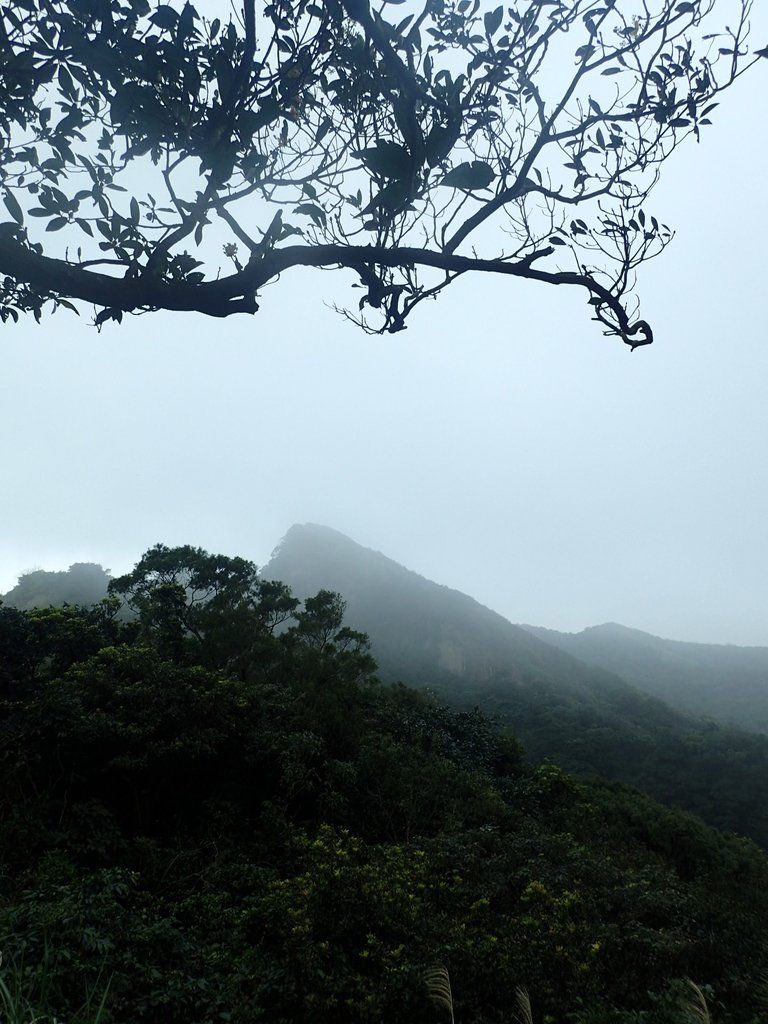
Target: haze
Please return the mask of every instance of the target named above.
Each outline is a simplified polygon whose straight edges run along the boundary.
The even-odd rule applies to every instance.
[[[643,314],[654,326],[657,342],[632,354],[590,321],[584,298],[527,283],[466,280],[420,314],[405,334],[366,338],[329,308],[344,293],[333,273],[292,275],[265,291],[258,316],[220,321],[171,314],[136,317],[99,333],[69,313],[4,328],[0,348],[2,407],[0,593],[30,568],[61,569],[76,561],[98,561],[117,573],[126,570],[151,543],[190,543],[263,562],[293,522],[324,522],[430,578],[466,592],[510,619],[571,632],[609,619],[675,639],[768,645],[768,491],[765,478],[766,418],[765,238],[768,233],[766,61],[725,96],[700,147],[686,145],[668,164],[649,210],[678,230],[675,242],[639,279]],[[753,18],[755,43],[768,39],[768,15],[763,9]]]

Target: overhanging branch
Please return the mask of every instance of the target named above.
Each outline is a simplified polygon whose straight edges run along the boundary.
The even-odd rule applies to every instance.
[[[565,271],[546,271],[533,266],[533,262],[554,254],[554,247],[547,246],[514,262],[497,259],[482,259],[412,247],[347,246],[343,245],[290,246],[270,250],[238,272],[218,280],[193,284],[181,281],[155,280],[144,277],[116,278],[42,255],[12,237],[0,240],[0,272],[51,295],[87,301],[103,307],[131,311],[142,309],[162,309],[178,311],[194,311],[217,317],[257,312],[256,291],[279,275],[295,267],[345,267],[359,271],[361,267],[384,267],[393,268],[426,267],[453,274],[488,273],[533,280],[552,285],[569,285],[585,289],[592,295],[598,319],[633,348],[653,342],[653,335],[646,321],[631,322],[619,298],[588,274]]]
[[[86,301],[101,307],[132,311],[142,309],[160,309],[199,312],[218,317],[225,317],[237,313],[255,313],[258,308],[252,291],[241,290],[238,294],[226,296],[210,295],[205,285],[135,276],[119,278],[96,272],[62,260],[45,256],[9,237],[0,239],[0,272],[47,295]]]

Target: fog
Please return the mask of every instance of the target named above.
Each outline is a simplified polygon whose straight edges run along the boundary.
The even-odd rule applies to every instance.
[[[3,442],[0,451],[0,593],[30,568],[61,569],[76,561],[95,561],[123,573],[151,543],[190,543],[263,563],[292,522],[326,523],[438,582],[460,589],[511,619],[569,631],[611,620],[676,639],[768,645],[768,490],[765,479],[766,417],[765,235],[768,230],[766,60],[725,97],[700,145],[688,144],[672,158],[648,209],[678,231],[672,247],[640,273],[641,314],[655,326],[656,343],[633,353],[590,321],[584,297],[526,282],[462,279],[434,305],[422,305],[407,332],[381,338],[364,336],[329,308],[349,295],[350,274],[294,272],[266,290],[257,316],[221,321],[176,314],[145,315],[96,331],[88,325],[89,310],[3,327],[0,349]],[[763,9],[756,21],[755,42],[768,38],[768,17]]]

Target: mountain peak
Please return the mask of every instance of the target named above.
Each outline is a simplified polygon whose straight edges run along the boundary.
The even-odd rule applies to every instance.
[[[431,581],[374,550],[365,547],[336,530],[316,524],[296,524],[289,529],[263,572],[264,577],[283,580],[302,599],[323,588],[339,592],[348,604],[346,618],[351,626],[370,635],[383,678],[408,680],[433,685],[457,685],[459,678],[470,686],[501,678],[520,686],[525,678],[542,684],[557,679],[573,692],[582,692],[586,666],[463,593]]]
[[[286,533],[272,552],[270,564],[281,557],[287,549],[290,553],[292,558],[303,549],[309,549],[316,553],[323,549],[329,552],[345,550],[363,552],[371,550],[365,548],[342,532],[325,525],[311,522],[293,524]]]
[[[622,638],[633,638],[639,640],[643,638],[651,639],[655,640],[660,639],[644,631],[612,621],[597,625],[587,627],[583,630],[581,635],[587,635]]]

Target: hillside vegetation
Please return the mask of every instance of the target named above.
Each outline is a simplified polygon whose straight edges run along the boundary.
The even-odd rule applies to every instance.
[[[511,727],[534,758],[550,757],[565,769],[586,776],[595,774],[637,786],[655,798],[699,814],[712,825],[750,836],[768,848],[768,737],[721,725],[676,708],[599,666],[590,665],[501,617],[463,594],[420,577],[377,552],[365,549],[338,532],[310,524],[291,528],[263,573],[285,580],[301,596],[326,586],[343,594],[348,603],[347,618],[354,627],[369,633],[382,678],[428,688],[453,706],[468,708],[477,705]]]
[[[518,1008],[516,986],[528,986],[535,1020],[574,1024],[679,1024],[686,976],[698,981],[722,1024],[757,1024],[768,929],[768,868],[764,854],[749,841],[726,836],[617,784],[577,782],[552,764],[528,764],[516,740],[477,711],[452,711],[415,690],[378,683],[365,637],[344,623],[342,599],[325,590],[299,603],[284,585],[262,580],[251,563],[186,548],[150,550],[131,574],[111,583],[112,598],[92,609],[0,610],[0,918],[1,978],[19,1020],[202,1024],[215,1021],[422,1024],[446,1020],[446,1012],[429,1000],[424,977],[437,964],[448,968],[453,983],[455,1019],[463,1024],[510,1021]],[[136,613],[129,622],[115,615],[122,601]]]
[[[525,627],[540,639],[586,662],[617,673],[642,690],[663,698],[677,707],[746,729],[768,733],[768,648],[683,642],[665,639],[609,622],[572,634],[535,627]]]
[[[2,596],[3,604],[23,610],[47,607],[60,607],[67,604],[85,606],[97,603],[106,597],[110,576],[100,565],[92,563],[74,563],[65,571],[32,570],[20,576],[15,587]]]

